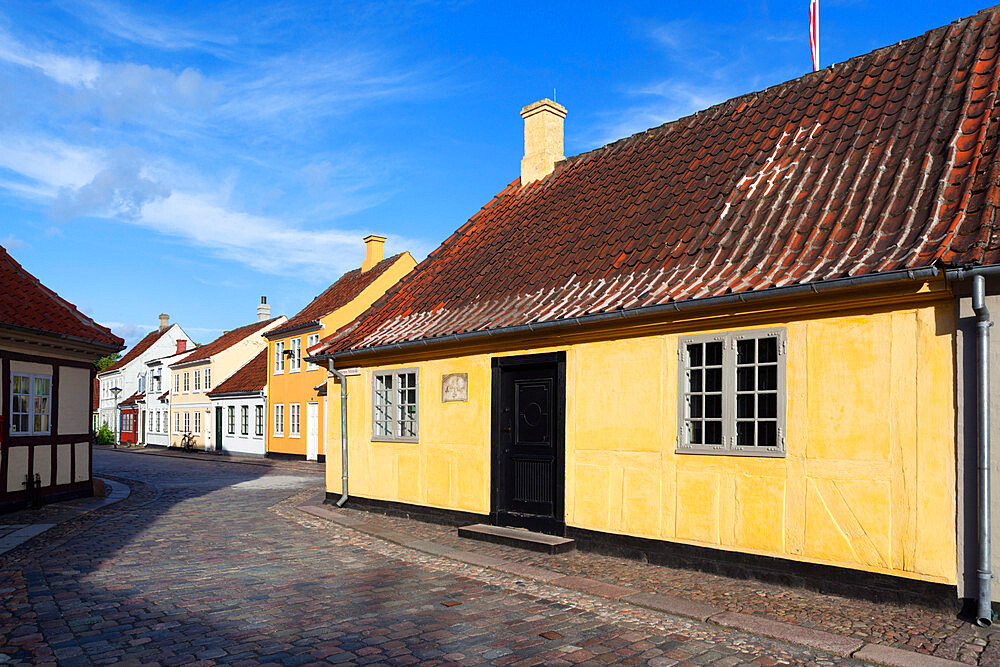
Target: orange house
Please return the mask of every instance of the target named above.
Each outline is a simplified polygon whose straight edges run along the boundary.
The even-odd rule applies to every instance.
[[[413,268],[416,262],[407,251],[383,260],[384,236],[370,235],[365,238],[366,258],[360,268],[346,273],[282,326],[263,334],[268,342],[267,408],[268,420],[266,450],[267,456],[301,458],[318,461],[324,457],[326,450],[324,425],[327,373],[323,367],[303,361],[306,350],[359,316]]]

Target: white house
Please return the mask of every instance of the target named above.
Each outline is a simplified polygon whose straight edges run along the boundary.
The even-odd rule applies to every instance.
[[[146,446],[165,447],[170,446],[170,402],[172,382],[172,373],[170,364],[183,360],[193,350],[189,349],[184,352],[161,358],[148,360],[145,364],[147,368],[146,374],[148,386],[142,405],[145,413],[144,439],[142,441]]]
[[[265,456],[267,360],[266,348],[214,389],[208,393],[215,416],[215,437],[223,452]]]
[[[178,324],[170,325],[168,314],[161,314],[159,328],[149,333],[112,366],[98,374],[100,407],[99,412],[99,425],[106,425],[114,431],[118,440],[122,432],[118,404],[130,400],[141,406],[139,394],[147,393],[147,361],[173,355],[193,349],[194,343]],[[132,434],[141,433],[145,412],[144,406],[126,426],[125,431]]]

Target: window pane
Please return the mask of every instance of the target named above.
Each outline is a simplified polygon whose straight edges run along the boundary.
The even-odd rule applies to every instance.
[[[688,397],[689,413],[688,417],[695,418],[699,418],[703,416],[702,403],[704,397],[697,395]]]
[[[758,396],[758,417],[763,418],[776,418],[777,414],[777,394],[762,394]]]
[[[754,445],[754,422],[737,422],[737,433],[736,444],[739,446],[750,446]]]
[[[758,367],[758,375],[757,390],[777,390],[777,367],[772,365],[770,366],[762,366]]]
[[[751,391],[755,390],[754,375],[755,368],[751,366],[752,367],[747,367],[737,368],[736,372],[737,386],[737,391]]]
[[[741,365],[752,364],[754,363],[755,340],[740,340],[736,342],[737,352],[737,364]]]
[[[754,394],[741,394],[737,395],[736,404],[736,416],[739,418],[754,418]]]
[[[772,447],[777,446],[777,426],[775,422],[771,421],[766,421],[758,423],[758,445]]]
[[[711,342],[705,344],[705,366],[722,365],[722,360],[723,342]]]
[[[50,380],[46,378],[35,378],[35,394],[38,395],[48,396],[50,393]]]
[[[702,423],[699,421],[695,421],[690,424],[690,444],[702,444]]]
[[[714,445],[722,445],[722,423],[719,421],[705,421],[705,444]]]
[[[698,392],[702,391],[703,384],[702,383],[702,375],[703,371],[700,369],[694,369],[689,372],[689,392]]]
[[[777,339],[772,337],[767,338],[762,338],[758,340],[758,349],[759,363],[772,363],[777,361]]]
[[[698,367],[703,365],[702,348],[702,344],[688,344],[687,348],[689,360],[689,365],[692,367]]]
[[[706,418],[722,418],[722,395],[709,395],[705,397],[705,402],[704,406]]]
[[[705,370],[705,391],[710,392],[722,392],[722,368],[710,368]]]

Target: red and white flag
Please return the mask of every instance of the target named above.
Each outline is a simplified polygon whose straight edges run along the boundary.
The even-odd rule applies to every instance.
[[[810,0],[809,13],[809,34],[813,71],[819,71],[819,4],[818,0]]]

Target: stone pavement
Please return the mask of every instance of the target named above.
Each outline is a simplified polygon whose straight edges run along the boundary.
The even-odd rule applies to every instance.
[[[375,535],[440,555],[511,569],[514,564],[529,576],[550,580],[563,576],[572,588],[588,580],[593,591],[612,597],[634,594],[666,596],[676,613],[703,619],[711,617],[738,628],[759,619],[755,631],[786,638],[797,627],[821,632],[820,641],[828,640],[827,633],[858,642],[971,664],[1000,665],[1000,630],[982,629],[947,612],[875,603],[811,591],[669,567],[583,551],[551,555],[501,545],[460,538],[453,527],[352,509],[349,503],[344,510],[325,504],[321,509],[305,506],[301,509]],[[920,655],[897,653],[898,664],[915,664]],[[887,664],[894,660],[883,651],[877,661]],[[769,622],[781,622],[771,633],[763,629]],[[720,612],[741,616],[719,616]]]
[[[11,663],[124,664],[474,664],[831,665],[862,664],[854,660],[797,646],[405,548],[300,512],[297,508],[321,492],[322,476],[271,466],[250,466],[185,458],[96,451],[94,470],[128,484],[133,492],[126,500],[64,523],[0,557],[0,656]]]
[[[104,480],[109,491],[104,497],[85,497],[62,502],[43,505],[37,508],[27,508],[6,514],[0,515],[0,555],[37,536],[62,522],[79,517],[85,514],[118,502],[128,496],[129,490],[125,484]]]

